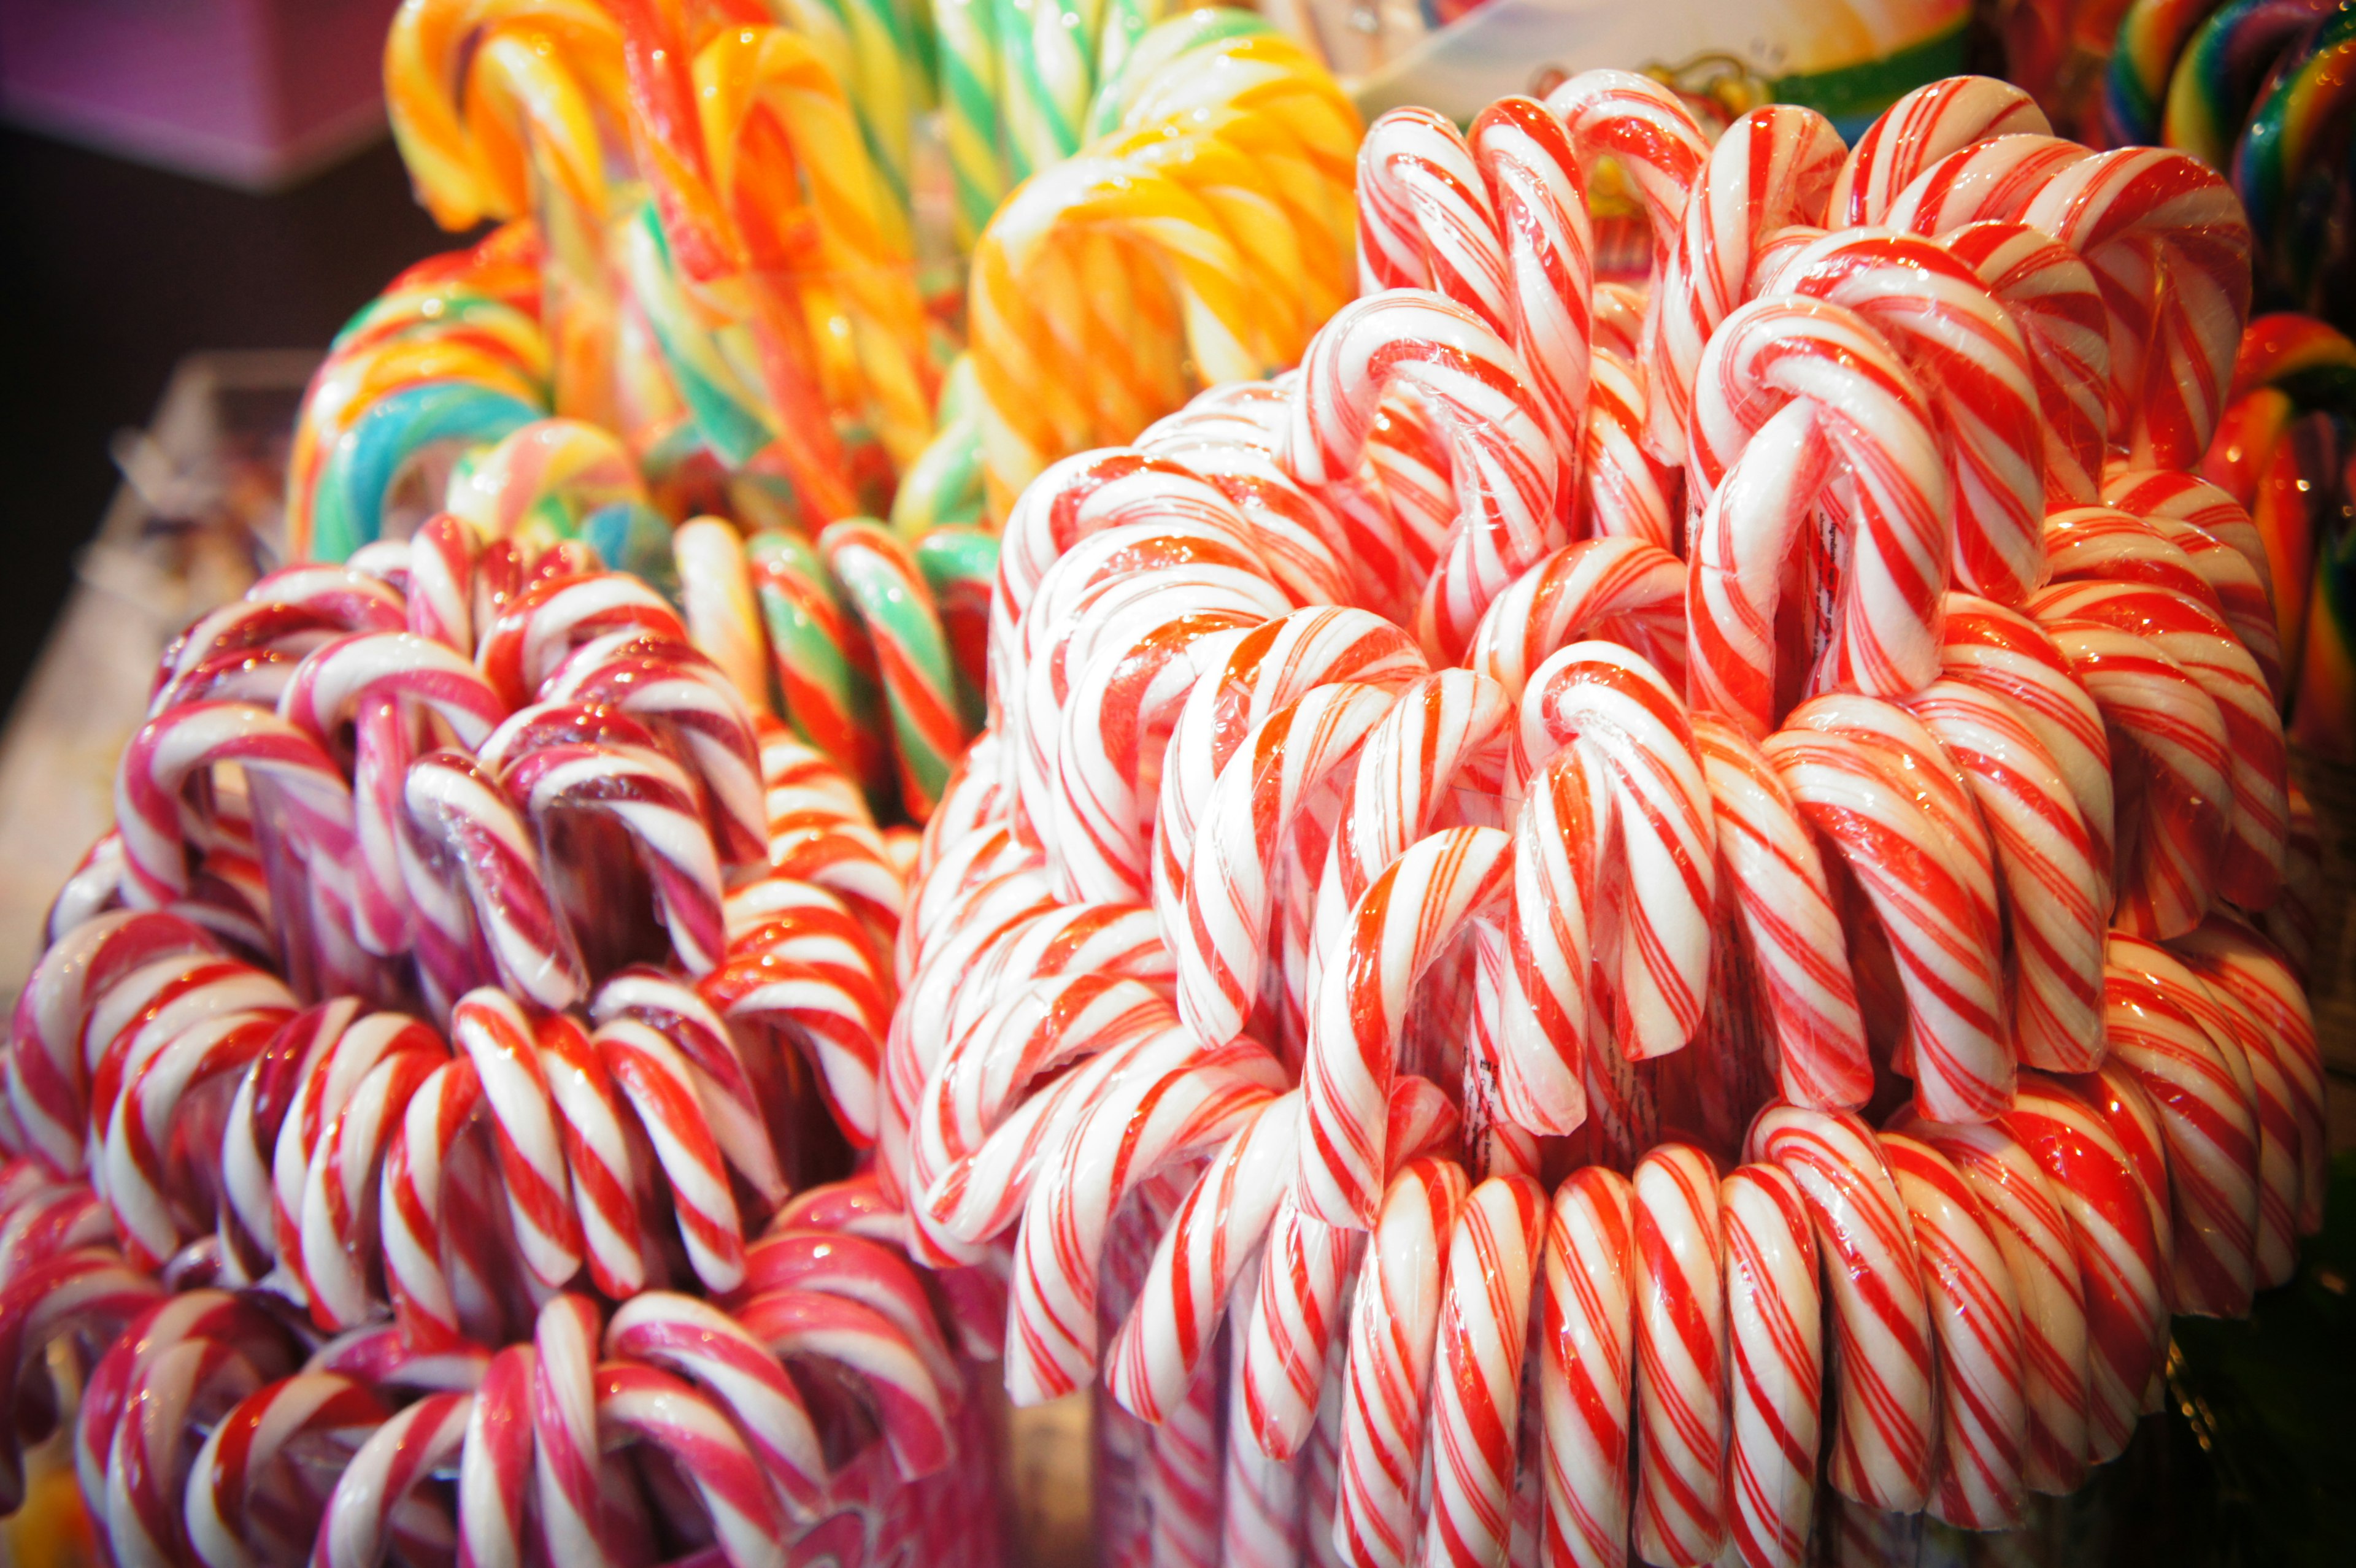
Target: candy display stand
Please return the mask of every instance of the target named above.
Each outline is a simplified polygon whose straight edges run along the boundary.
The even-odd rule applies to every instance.
[[[166,643],[201,613],[237,596],[274,557],[284,453],[294,409],[317,356],[305,350],[194,354],[177,367],[149,429],[120,435],[115,455],[126,477],[79,564],[77,581],[0,739],[0,995],[13,998],[43,944],[41,929],[50,901],[80,855],[112,823],[114,761],[142,718],[158,657]]]

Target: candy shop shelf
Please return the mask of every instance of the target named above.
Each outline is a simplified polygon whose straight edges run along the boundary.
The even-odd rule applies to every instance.
[[[82,852],[111,822],[114,762],[139,722],[158,656],[167,642],[199,613],[242,592],[274,550],[284,451],[297,401],[318,356],[308,351],[250,351],[194,354],[176,367],[149,429],[118,435],[114,455],[124,477],[95,537],[83,551],[70,595],[0,736],[0,996],[13,999],[37,953],[48,906]]]

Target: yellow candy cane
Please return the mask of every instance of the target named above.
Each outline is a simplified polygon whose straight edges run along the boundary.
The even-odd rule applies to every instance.
[[[754,216],[744,205],[759,197],[774,203],[797,174],[814,221],[816,274],[804,283],[842,302],[841,318],[813,322],[813,336],[848,336],[875,432],[898,464],[912,463],[929,437],[937,378],[926,354],[925,321],[904,219],[880,182],[840,83],[806,40],[782,28],[751,27],[724,29],[699,49],[692,67],[697,105],[714,189],[727,194],[739,225]],[[783,131],[793,165],[790,172],[768,165],[785,155],[767,126]]]

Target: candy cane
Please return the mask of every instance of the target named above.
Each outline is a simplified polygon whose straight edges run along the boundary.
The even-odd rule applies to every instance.
[[[498,965],[499,977],[522,996],[543,1007],[571,1006],[586,987],[572,933],[548,891],[539,848],[518,810],[495,779],[461,752],[437,751],[412,763],[403,790],[410,818],[423,837],[455,863],[473,907],[475,923]],[[422,866],[409,885],[421,910],[434,901],[430,874]],[[443,984],[458,983],[465,972],[455,969]]]
[[[2019,1299],[2009,1265],[1966,1181],[1934,1147],[1901,1134],[1884,1133],[1879,1141],[1912,1225],[1940,1370],[1940,1435],[1929,1509],[1934,1517],[1965,1529],[2001,1528],[2019,1519],[2027,1418]]]
[[[1472,313],[1440,297],[1403,290],[1355,303],[1343,310],[1312,341],[1281,460],[1292,475],[1312,487],[1330,483],[1354,470],[1384,392],[1393,386],[1414,389],[1429,404],[1450,441],[1459,509],[1444,558],[1421,592],[1417,622],[1419,639],[1435,657],[1452,662],[1461,653],[1491,599],[1559,539],[1555,517],[1558,464],[1545,436],[1519,357]]]
[[[1724,1541],[1723,1455],[1727,1440],[1726,1340],[1717,1172],[1708,1157],[1687,1146],[1668,1143],[1652,1150],[1637,1164],[1633,1177],[1634,1350],[1637,1447],[1633,1508],[1636,1550],[1646,1561],[1709,1561]]]
[[[1471,1184],[1455,1162],[1426,1157],[1408,1162],[1384,1191],[1356,1292],[1344,1367],[1349,1387],[1339,1460],[1339,1494],[1333,1529],[1334,1549],[1347,1562],[1371,1568],[1395,1568],[1411,1559],[1425,1442],[1427,1409],[1446,1269]]]
[[[77,1334],[100,1341],[114,1338],[134,1319],[158,1305],[163,1288],[151,1277],[129,1267],[119,1253],[109,1248],[85,1248],[65,1253],[33,1266],[0,1288],[0,1394],[6,1395],[8,1409],[16,1409],[27,1370],[38,1364],[53,1340]],[[21,1506],[26,1488],[22,1436],[13,1428],[0,1443],[0,1501]],[[85,1411],[100,1391],[94,1386],[85,1391]]]
[[[1810,1534],[1821,1396],[1821,1307],[1815,1245],[1804,1198],[1794,1179],[1778,1165],[1760,1163],[1740,1166],[1720,1182],[1718,1195],[1724,1234],[1725,1327],[1729,1352],[1725,1514],[1728,1534],[1745,1560],[1770,1568],[1786,1568],[1802,1561]]]
[[[1843,1496],[1871,1506],[1912,1512],[1929,1497],[1933,1455],[1933,1339],[1906,1211],[1871,1134],[1855,1115],[1774,1105],[1762,1114],[1749,1132],[1747,1154],[1770,1159],[1791,1174],[1805,1196],[1826,1266],[1838,1382],[1837,1416],[1826,1479]]]
[[[732,941],[729,960],[701,977],[698,990],[712,1009],[734,1023],[770,1023],[786,1029],[818,1068],[821,1087],[847,1134],[862,1144],[874,1139],[877,1115],[877,1072],[891,1005],[856,921],[836,901],[811,887],[803,891],[827,906],[820,920],[770,921]]]
[[[727,1314],[693,1298],[653,1291],[619,1307],[606,1331],[607,1353],[663,1367],[695,1383],[726,1410],[760,1465],[769,1486],[795,1520],[809,1518],[820,1502],[827,1467],[823,1449],[801,1395],[775,1356]]]
[[[940,1469],[950,1458],[946,1396],[905,1334],[885,1317],[862,1303],[836,1296],[788,1289],[757,1296],[735,1314],[747,1333],[786,1361],[809,1357],[833,1363],[838,1374],[848,1376],[856,1393],[868,1404],[882,1429],[900,1477],[913,1480]]]
[[[500,1168],[521,1258],[533,1277],[552,1289],[566,1284],[582,1262],[582,1233],[560,1136],[558,1115],[532,1028],[515,1001],[499,993],[484,988],[461,998],[452,1015],[451,1041],[474,1067],[493,1117]]]
[[[2084,161],[2092,155],[2077,143],[2032,133],[2018,133],[1971,143],[1928,165],[1901,192],[1883,220],[1891,228],[1933,236],[1944,235],[1971,223],[1986,220],[2024,220],[2029,207],[2062,171]],[[2050,235],[2049,226],[2034,225]]]
[[[2123,1448],[2138,1415],[2144,1388],[2155,1369],[2166,1317],[2164,1275],[2148,1209],[2126,1153],[2092,1104],[2057,1081],[2025,1078],[2003,1125],[2037,1158],[2069,1219],[2085,1307],[2088,1349],[2087,1459],[2104,1463]]]
[[[1875,695],[1901,695],[1927,683],[1936,669],[1938,594],[1952,550],[1948,481],[1921,385],[1864,318],[1840,306],[1803,300],[1758,300],[1727,316],[1703,355],[1691,416],[1690,475],[1707,499],[1692,548],[1688,586],[1689,698],[1762,734],[1773,720],[1777,692],[1772,631],[1783,567],[1833,464],[1844,462],[1857,480],[1847,566],[1822,635],[1829,643],[1816,678]]]
[[[781,1568],[787,1559],[779,1509],[761,1465],[744,1438],[722,1410],[680,1379],[652,1367],[609,1362],[595,1371],[596,1412],[600,1431],[621,1431],[657,1446],[678,1466],[703,1504],[723,1560],[733,1568]]]
[[[310,1558],[313,1568],[373,1568],[384,1560],[395,1528],[395,1519],[419,1483],[461,1451],[475,1396],[444,1392],[429,1396],[386,1421],[360,1447],[337,1481]]]
[[[1330,962],[1311,1018],[1302,1078],[1306,1120],[1299,1182],[1302,1213],[1329,1224],[1365,1229],[1379,1196],[1385,1136],[1384,1111],[1396,1067],[1398,1035],[1415,982],[1467,921],[1483,917],[1505,893],[1511,869],[1511,839],[1494,828],[1455,828],[1428,837],[1401,856],[1360,898],[1352,911],[1346,961]]]
[[[160,1349],[134,1372],[108,1453],[102,1498],[91,1500],[94,1512],[102,1509],[106,1536],[116,1561],[128,1564],[166,1564],[186,1554],[183,1494],[190,1457],[186,1431],[203,1407],[233,1407],[256,1392],[270,1374],[252,1364],[230,1343],[198,1336]]]
[[[250,1510],[252,1491],[290,1445],[321,1437],[342,1444],[387,1419],[391,1412],[374,1391],[345,1375],[306,1372],[272,1384],[235,1406],[213,1427],[192,1463],[183,1513],[189,1547],[207,1568],[254,1568],[273,1554],[283,1558],[302,1552],[305,1539],[302,1525],[282,1531],[274,1520],[256,1519]]]
[[[612,632],[639,632],[685,644],[689,637],[676,612],[646,582],[622,573],[599,573],[583,577],[556,577],[530,582],[477,629],[480,644],[477,661],[485,677],[510,708],[521,707],[538,696],[543,684],[576,649]]]
[[[1684,212],[1681,233],[1653,295],[1658,325],[1647,325],[1645,439],[1647,446],[1666,463],[1690,462],[1688,420],[1699,389],[1715,379],[1703,365],[1704,350],[1747,296],[1754,254],[1761,242],[1787,225],[1820,222],[1843,156],[1842,142],[1828,122],[1811,110],[1772,104],[1740,116],[1713,147]]]
[[[2243,507],[2221,487],[2196,475],[2163,470],[2126,470],[2112,474],[2103,486],[2102,502],[2143,517],[2189,553],[2194,567],[2209,583],[2230,626],[2265,675],[2271,690],[2281,691],[2284,674],[2281,637],[2276,616],[2273,580],[2261,535]]]
[[[2296,1220],[2298,1234],[2310,1234],[2319,1221],[2324,1163],[2322,1068],[2308,999],[2280,949],[2240,922],[2213,914],[2202,925],[2169,944],[2172,951],[2220,997],[2240,1004],[2267,1041],[2291,1093],[2298,1136],[2299,1191]]]
[[[1978,76],[1954,76],[1914,89],[1884,111],[1858,140],[1839,171],[1827,206],[1827,222],[1843,228],[1880,223],[1897,197],[1929,165],[1954,152],[1997,136],[2019,133],[2046,134],[2051,130],[2044,113],[2028,93],[2007,82]]]
[[[1243,1364],[1238,1397],[1253,1446],[1274,1461],[1307,1463],[1309,1447],[1327,1425],[1323,1404],[1342,1380],[1329,1374],[1334,1347],[1354,1307],[1354,1280],[1365,1238],[1356,1232],[1328,1226],[1301,1213],[1297,1189],[1289,1190],[1270,1223],[1260,1258],[1258,1285],[1249,1313],[1242,1322]]]
[[[1483,1568],[1504,1568],[1509,1550],[1531,1285],[1538,1268],[1547,1214],[1547,1197],[1535,1182],[1521,1176],[1493,1177],[1471,1190],[1459,1212],[1449,1251],[1438,1324],[1430,1445],[1431,1490],[1423,1550],[1425,1561]]]
[[[2073,251],[2026,224],[1987,219],[1951,229],[1940,236],[1944,247],[1971,268],[1995,298],[2009,311],[2029,351],[2029,366],[2044,431],[2042,444],[2043,475],[2048,506],[2087,504],[2096,498],[2102,485],[2110,362],[2106,312],[2093,272]]]
[[[354,1328],[379,1316],[384,1307],[371,1281],[369,1255],[375,1246],[381,1159],[415,1090],[448,1056],[436,1040],[433,1049],[396,1051],[372,1068],[335,1116],[314,1152],[305,1183],[300,1225],[301,1253],[290,1262],[303,1282],[315,1322],[328,1329]]]

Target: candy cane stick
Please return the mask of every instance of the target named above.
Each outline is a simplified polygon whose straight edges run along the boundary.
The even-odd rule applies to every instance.
[[[609,1296],[625,1299],[647,1286],[647,1272],[641,1252],[641,1219],[635,1191],[632,1149],[620,1096],[602,1057],[580,1025],[565,1015],[552,1015],[534,1022],[532,1041],[561,1142],[583,1249],[596,1288]]]
[[[1311,1019],[1302,1080],[1307,1122],[1301,1159],[1300,1197],[1304,1215],[1332,1224],[1361,1229],[1371,1223],[1383,1168],[1384,1110],[1396,1068],[1398,1035],[1415,982],[1466,922],[1483,916],[1505,893],[1510,870],[1511,838],[1495,829],[1455,828],[1428,837],[1401,856],[1359,899],[1352,912],[1346,961],[1330,963]]]
[[[1712,149],[1686,208],[1679,239],[1653,295],[1658,325],[1647,325],[1645,443],[1665,462],[1689,462],[1688,411],[1696,406],[1697,390],[1715,379],[1702,365],[1705,347],[1748,293],[1755,249],[1785,225],[1820,222],[1842,158],[1842,144],[1829,123],[1812,111],[1772,104],[1740,117]]]
[[[655,1291],[637,1297],[617,1310],[605,1334],[607,1353],[661,1366],[697,1384],[728,1413],[767,1478],[768,1485],[795,1520],[809,1519],[820,1501],[827,1467],[823,1449],[801,1395],[775,1356],[731,1317],[701,1300]]]
[[[304,1222],[312,1169],[324,1139],[362,1085],[388,1058],[412,1052],[446,1059],[447,1047],[432,1029],[402,1015],[379,1012],[358,1017],[356,1007],[329,1004],[314,1018],[311,1028],[285,1043],[301,1049],[300,1080],[284,1109],[271,1151],[268,1232],[275,1256],[298,1288],[307,1289],[304,1260],[305,1243]]]
[[[809,1294],[832,1296],[867,1307],[893,1325],[940,1388],[954,1392],[962,1377],[941,1329],[935,1300],[899,1248],[883,1240],[858,1233],[857,1221],[824,1223],[830,1216],[791,1212],[748,1253],[745,1290],[755,1295],[788,1289]]]
[[[2163,1310],[2173,1307],[2174,1249],[2168,1146],[2159,1112],[2138,1075],[2122,1061],[2106,1060],[2094,1074],[2078,1076],[2071,1084],[2101,1118],[2125,1155],[2136,1194],[2141,1198],[2156,1247]],[[2153,1402],[2158,1384],[2156,1377],[2144,1387],[2145,1413],[2158,1408]]]
[[[1749,1133],[1747,1153],[1772,1160],[1793,1176],[1807,1200],[1830,1290],[1838,1398],[1834,1446],[1826,1476],[1835,1490],[1858,1501],[1906,1512],[1919,1508],[1929,1494],[1933,1456],[1933,1340],[1906,1211],[1869,1130],[1854,1115],[1774,1106],[1762,1113]]]
[[[2261,1132],[2248,1064],[2230,1033],[2203,1027],[2201,983],[2155,944],[2123,933],[2110,938],[2104,967],[2105,1030],[2112,1060],[2131,1071],[2150,1097],[2165,1140],[2174,1238],[2173,1307],[2190,1313],[2228,1317],[2242,1312],[2254,1285],[2254,1252],[2261,1200]]]
[[[594,1040],[598,1061],[631,1108],[669,1183],[672,1211],[691,1267],[709,1289],[732,1290],[743,1280],[744,1243],[738,1210],[693,1072],[684,1056],[657,1030],[635,1020],[620,1019],[600,1026]]]
[[[1365,1239],[1357,1232],[1326,1225],[1301,1213],[1297,1190],[1289,1190],[1273,1217],[1261,1254],[1258,1289],[1248,1315],[1242,1320],[1243,1364],[1238,1397],[1254,1447],[1276,1462],[1307,1462],[1306,1449],[1322,1427],[1323,1403],[1340,1379],[1331,1375],[1333,1351],[1353,1307],[1353,1282]]]
[[[1822,1381],[1821,1311],[1815,1246],[1804,1196],[1794,1179],[1778,1165],[1741,1165],[1720,1181],[1718,1197],[1724,1238],[1725,1333],[1729,1351],[1725,1513],[1728,1536],[1745,1560],[1766,1568],[1786,1568],[1802,1561],[1810,1532]]]
[[[786,1195],[770,1136],[745,1063],[725,1025],[693,989],[670,975],[636,967],[619,972],[600,987],[590,1013],[602,1045],[606,1029],[626,1023],[639,1024],[659,1037],[681,1060],[710,1136],[729,1165],[749,1183],[764,1210],[773,1209]]]
[[[1459,1165],[1428,1157],[1408,1161],[1386,1189],[1367,1247],[1350,1321],[1345,1372],[1349,1386],[1339,1460],[1339,1495],[1332,1531],[1335,1550],[1345,1561],[1370,1568],[1396,1568],[1413,1555],[1419,1479],[1425,1456],[1426,1415],[1446,1273],[1470,1185]]]
[[[499,1164],[521,1257],[531,1276],[552,1289],[566,1284],[582,1262],[582,1232],[560,1136],[558,1115],[531,1025],[515,1002],[500,993],[484,988],[460,998],[452,1019],[451,1041],[473,1066],[495,1121]]]
[[[2299,1234],[2310,1234],[2319,1221],[2324,1164],[2322,1070],[2308,999],[2280,949],[2243,923],[2229,917],[2212,914],[2201,927],[2169,943],[2170,949],[2220,997],[2237,1002],[2255,1022],[2271,1049],[2291,1094],[2297,1126],[2300,1176],[2296,1223]]]
[[[1435,1364],[1436,1398],[1431,1424],[1431,1495],[1423,1551],[1427,1562],[1503,1568],[1510,1545],[1524,1354],[1528,1339],[1529,1298],[1547,1223],[1547,1197],[1533,1180],[1515,1176],[1492,1178],[1472,1190],[1458,1215],[1440,1309]]]
[[[1931,730],[1963,771],[1990,832],[2010,916],[2014,959],[2008,1013],[2012,1048],[2019,1061],[2059,1071],[2087,1071],[2099,1060],[2102,1040],[2099,1008],[2103,913],[2090,837],[2060,770],[2008,701],[1954,680],[1941,680],[1908,700],[1906,707]]]
[[[770,1568],[787,1561],[779,1508],[758,1459],[723,1411],[680,1379],[652,1367],[610,1362],[595,1370],[596,1412],[600,1431],[620,1431],[657,1446],[678,1466],[704,1505],[723,1560],[733,1568]]]
[[[291,1260],[304,1284],[315,1323],[330,1329],[355,1328],[380,1316],[384,1307],[370,1278],[369,1255],[375,1249],[381,1159],[419,1084],[449,1057],[444,1049],[396,1051],[379,1062],[355,1089],[316,1147],[305,1183],[300,1226],[302,1248],[298,1258]]]
[[[2030,368],[2044,430],[2041,461],[2049,506],[2089,504],[2101,488],[2110,363],[2106,313],[2094,273],[2074,251],[2029,225],[1988,219],[1951,229],[1940,236],[1943,246],[1968,266],[2011,315],[2029,348]]]
[[[447,1392],[429,1396],[389,1419],[362,1445],[336,1483],[310,1558],[313,1568],[374,1568],[384,1560],[395,1528],[395,1518],[420,1482],[462,1450],[475,1396]]]
[[[2166,1316],[2164,1267],[2143,1191],[2124,1148],[2086,1098],[2053,1080],[2026,1077],[2002,1125],[2037,1158],[2070,1221],[2085,1307],[2089,1353],[2088,1459],[2104,1463],[2123,1448],[2140,1411],[2143,1391],[2156,1367]]]
[[[256,1392],[267,1376],[226,1342],[196,1337],[161,1349],[139,1368],[112,1438],[102,1504],[105,1533],[116,1560],[126,1564],[162,1565],[186,1554],[183,1494],[190,1456],[185,1433],[207,1407],[233,1407]]]
[[[1901,1134],[1884,1133],[1879,1141],[1912,1221],[1940,1368],[1940,1437],[1930,1506],[1933,1516],[1964,1529],[2001,1528],[2019,1516],[2022,1456],[2028,1435],[2019,1303],[2010,1268],[1980,1207],[1961,1174],[1934,1147]]]
[[[540,695],[541,687],[575,649],[609,634],[626,631],[686,643],[689,635],[678,615],[652,587],[638,579],[618,572],[547,579],[530,583],[477,628],[479,642],[477,663],[485,677],[510,708],[521,707]]]
[[[586,984],[573,936],[549,893],[537,845],[519,813],[494,778],[460,752],[436,752],[412,764],[403,792],[411,820],[423,837],[449,859],[466,888],[477,929],[498,966],[499,979],[541,1007],[565,1007],[578,999]],[[421,869],[409,887],[421,910],[434,901],[430,874]],[[454,969],[442,984],[464,988],[465,969]]]
[[[1553,1198],[1545,1254],[1537,1388],[1543,1425],[1547,1537],[1570,1562],[1581,1564],[1616,1564],[1625,1561],[1629,1494],[1635,1260],[1633,1192],[1625,1178],[1603,1167],[1585,1167],[1565,1180]]]
[[[1241,1031],[1257,995],[1272,912],[1272,847],[1287,833],[1304,802],[1332,771],[1354,754],[1394,705],[1389,692],[1356,682],[1319,687],[1257,725],[1224,769],[1199,820],[1185,885],[1183,920],[1165,922],[1165,934],[1176,963],[1181,1016],[1207,1041],[1222,1041]]]
[[[1875,695],[1901,695],[1928,682],[1936,669],[1938,592],[1952,549],[1947,476],[1921,385],[1864,318],[1838,305],[1799,300],[1757,300],[1729,315],[1708,341],[1691,414],[1689,475],[1706,499],[1688,569],[1689,699],[1762,734],[1775,715],[1773,626],[1783,567],[1833,464],[1843,463],[1858,477],[1849,545],[1852,559],[1822,635],[1829,641],[1817,679]]]
[[[2091,156],[2085,146],[2058,137],[2019,132],[1975,142],[1959,148],[1924,167],[1900,193],[1884,220],[1890,228],[1940,237],[1976,221],[2024,220],[2028,208],[2061,173]],[[2050,235],[2052,229],[2042,224],[2034,226]]]
[[[1602,635],[1655,656],[1653,662],[1675,678],[1683,652],[1684,566],[1665,549],[1635,539],[1598,539],[1580,541],[1552,554],[1520,578],[1493,604],[1477,630],[1465,662],[1519,698],[1536,667],[1564,645],[1585,637]]]
[[[933,1379],[921,1356],[892,1320],[862,1303],[834,1296],[788,1289],[757,1296],[735,1314],[746,1332],[787,1363],[805,1357],[832,1363],[837,1376],[844,1376],[881,1426],[899,1477],[909,1481],[939,1470],[950,1458],[947,1395]]]
[[[767,1023],[785,1028],[817,1067],[830,1105],[848,1135],[862,1144],[873,1140],[877,1122],[877,1073],[890,1008],[889,999],[855,921],[841,904],[812,888],[804,891],[827,905],[826,919],[767,921],[733,940],[730,960],[703,976],[698,987],[702,997],[721,1016],[739,1024]]]
[[[271,1384],[237,1405],[213,1427],[193,1462],[185,1498],[185,1524],[190,1550],[209,1568],[252,1568],[274,1555],[281,1560],[300,1554],[317,1520],[297,1512],[297,1522],[255,1518],[250,1510],[253,1490],[291,1445],[324,1439],[341,1445],[357,1443],[359,1434],[380,1424],[391,1413],[376,1392],[349,1377],[329,1373],[305,1373]]]
[[[2163,470],[2126,470],[2113,474],[2103,485],[2102,502],[2143,517],[2190,554],[2195,568],[2207,580],[2231,627],[2266,677],[2271,689],[2280,692],[2284,677],[2280,632],[2276,617],[2273,581],[2261,536],[2244,507],[2225,490],[2196,475]]]
[[[2142,798],[2115,828],[2118,854],[2113,921],[2120,928],[2163,938],[2196,925],[2214,889],[2231,784],[2223,722],[2216,703],[2178,662],[2147,638],[2089,622],[2056,619],[2044,626],[2111,729],[2135,742],[2146,773]]]
[[[1654,1149],[1637,1165],[1633,1179],[1634,1343],[1637,1451],[1633,1507],[1637,1551],[1647,1561],[1708,1561],[1723,1541],[1722,1455],[1726,1445],[1726,1346],[1717,1173],[1708,1157],[1687,1146],[1669,1144]]]
[[[1789,729],[1769,738],[1763,749],[1804,817],[1839,848],[1889,936],[1908,1004],[1904,1046],[1919,1106],[1936,1120],[1981,1120],[2003,1108],[2014,1069],[2006,1043],[1997,1032],[2002,1019],[1995,928],[1980,913],[1988,880],[1987,868],[1969,865],[1924,802],[1899,785],[1899,763],[1889,751],[1849,735]]]
[[[1347,305],[1311,343],[1299,400],[1281,460],[1293,475],[1312,487],[1330,483],[1354,470],[1384,392],[1393,385],[1413,389],[1428,402],[1450,440],[1459,508],[1445,556],[1423,591],[1418,612],[1418,638],[1433,656],[1451,662],[1460,655],[1491,599],[1559,539],[1555,517],[1558,464],[1545,436],[1519,357],[1471,313],[1439,297],[1400,291]],[[1415,347],[1410,354],[1396,349],[1401,341]]]
[[[1978,76],[1954,76],[1917,88],[1886,109],[1858,140],[1839,171],[1828,203],[1827,222],[1841,228],[1881,222],[1897,197],[1929,165],[1957,150],[2003,134],[2050,134],[2047,118],[2029,94],[2007,82]]]

